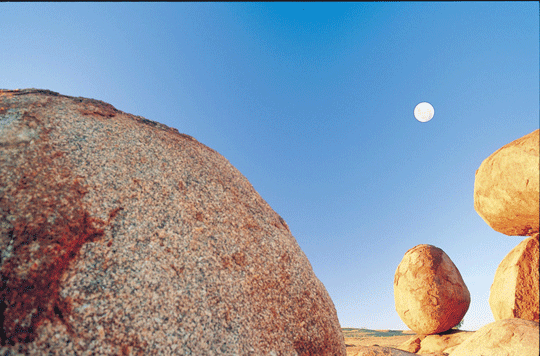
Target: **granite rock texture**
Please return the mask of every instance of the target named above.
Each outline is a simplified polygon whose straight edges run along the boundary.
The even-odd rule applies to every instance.
[[[475,175],[474,192],[474,206],[476,211],[490,227],[497,231],[510,236],[531,236],[539,231],[539,145],[539,129],[504,146],[492,154],[482,162]]]
[[[495,320],[514,318],[520,318],[539,322],[539,281],[540,277],[539,272],[539,233],[527,238],[511,250],[499,265],[496,271],[493,283],[490,290],[489,303]]]
[[[407,326],[418,334],[435,334],[444,332],[455,326],[462,320],[470,305],[470,294],[458,269],[443,250],[431,245],[422,244],[408,250],[396,270],[394,281],[394,297],[396,310],[400,317]]]
[[[539,356],[539,323],[528,320],[514,318],[499,320],[486,325],[479,329],[471,336],[450,352],[450,356]]]
[[[22,90],[0,90],[0,235],[1,311],[3,315],[0,354],[8,352],[32,355],[346,355],[345,344],[333,303],[284,221],[258,194],[245,177],[221,155],[192,138],[162,124],[122,112],[99,100],[64,96],[47,90],[26,89]]]

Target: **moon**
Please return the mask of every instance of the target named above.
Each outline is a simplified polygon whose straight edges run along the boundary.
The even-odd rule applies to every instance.
[[[421,102],[415,107],[414,111],[414,115],[417,120],[421,122],[425,122],[429,121],[433,118],[434,114],[434,109],[432,105],[430,103],[426,102]]]

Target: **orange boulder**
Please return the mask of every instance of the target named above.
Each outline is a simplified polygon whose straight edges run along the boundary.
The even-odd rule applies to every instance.
[[[488,225],[497,231],[510,236],[531,236],[539,231],[539,129],[504,146],[495,152],[482,162],[475,175],[474,192],[474,205],[475,209]]]
[[[394,296],[396,310],[400,317],[409,328],[419,334],[434,334],[443,332],[452,328],[461,321],[469,308],[470,300],[470,295],[458,269],[443,250],[434,246],[422,244],[408,250],[396,270],[394,281]]]
[[[514,318],[518,318],[536,321],[539,322],[539,233],[534,236],[525,239],[513,249],[509,253],[498,266],[490,292],[489,303],[495,320]]]

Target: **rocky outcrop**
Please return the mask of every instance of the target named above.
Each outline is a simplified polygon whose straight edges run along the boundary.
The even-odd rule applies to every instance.
[[[533,321],[514,318],[499,320],[484,326],[478,330],[471,336],[464,341],[451,352],[449,356],[538,356],[539,352],[539,323]]]
[[[194,355],[345,355],[344,341],[333,303],[283,220],[257,193],[248,181],[221,155],[190,137],[156,122],[124,113],[101,101],[70,97],[43,90],[4,91],[0,92],[0,224],[2,327],[0,353],[83,355],[144,355],[167,354]]]
[[[475,175],[474,192],[474,207],[477,212],[494,230],[510,236],[531,236],[539,231],[539,129],[504,146],[495,152],[482,162]]]
[[[417,353],[420,350],[421,346],[421,341],[427,336],[425,335],[415,335],[408,340],[397,346],[398,349],[409,352],[413,353]]]
[[[443,250],[434,246],[423,244],[408,250],[396,270],[394,281],[394,296],[396,310],[403,321],[409,328],[419,334],[434,334],[446,331],[457,325],[463,318],[468,309],[470,302],[470,294],[457,268]]]
[[[418,354],[422,354],[442,352],[448,353],[447,350],[462,343],[463,342],[475,333],[471,331],[453,330],[449,330],[444,333],[426,336],[421,342],[420,347],[417,352]]]
[[[451,329],[443,333],[430,335],[415,335],[408,340],[397,347],[398,349],[414,353],[423,355],[431,353],[449,353],[449,350],[460,344],[475,332],[469,331],[464,331]]]
[[[513,249],[510,252],[502,261],[499,265],[496,271],[494,281],[491,287],[490,292],[489,303],[495,320],[514,318],[520,318],[539,322],[539,277],[539,233],[534,236],[525,239]]]
[[[416,353],[404,351],[398,348],[387,347],[379,346],[355,346],[355,351],[349,352],[347,356],[414,356],[418,355]],[[447,353],[437,352],[432,353],[428,353],[422,354],[424,356],[447,356]]]

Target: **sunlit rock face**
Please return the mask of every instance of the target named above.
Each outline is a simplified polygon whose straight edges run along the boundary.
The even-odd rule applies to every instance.
[[[446,351],[455,347],[475,333],[471,331],[466,331],[451,329],[441,334],[429,335],[424,338],[421,343],[420,348],[417,353],[424,355],[430,353],[434,353],[441,352],[450,353]]]
[[[475,209],[488,225],[497,231],[510,236],[531,236],[539,231],[539,129],[533,132],[507,144],[492,154],[482,162],[475,175],[474,192],[474,205]]]
[[[494,356],[538,356],[539,352],[539,326],[538,322],[515,318],[499,320],[486,325],[478,330],[453,350],[448,356],[469,356],[473,355]]]
[[[509,253],[498,266],[490,292],[489,303],[495,320],[514,318],[518,318],[536,321],[539,321],[539,240],[539,235],[538,233],[533,236],[525,239],[513,249]]]
[[[15,91],[0,90],[0,252],[2,327],[0,354],[61,355],[345,355],[345,344],[333,303],[284,221],[257,193],[245,177],[221,155],[190,137],[159,123],[121,112],[109,104],[96,100],[63,96],[49,91],[31,89]]]
[[[470,305],[470,295],[458,269],[443,250],[434,246],[423,244],[408,250],[396,270],[394,281],[394,297],[396,310],[403,321],[409,328],[419,334],[434,334],[443,332],[455,326],[462,320]]]

